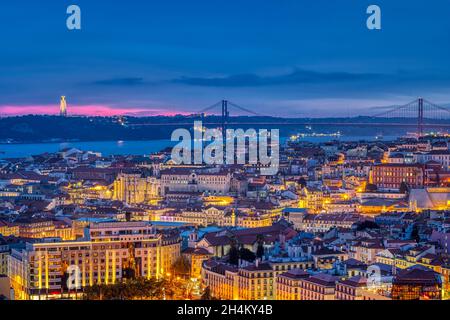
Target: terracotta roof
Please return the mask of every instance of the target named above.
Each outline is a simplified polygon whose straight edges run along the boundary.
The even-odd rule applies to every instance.
[[[433,271],[429,269],[427,270],[419,268],[411,268],[409,269],[403,270],[393,279],[393,284],[414,284],[429,285],[433,285],[440,284],[440,280],[438,279],[437,274]]]
[[[355,276],[351,278],[344,280],[340,280],[339,283],[340,283],[354,287],[365,287],[367,284],[367,278],[365,278],[361,276]]]
[[[269,263],[259,263],[257,267],[256,264],[254,264],[250,265],[243,268],[242,269],[249,271],[272,271],[272,268]]]
[[[328,274],[317,274],[313,276],[312,276],[307,279],[305,279],[305,281],[310,282],[324,286],[330,287],[334,287],[338,279],[339,278]]]
[[[344,254],[344,253],[340,251],[336,251],[331,249],[326,248],[322,248],[313,252],[312,255],[314,256],[331,255],[335,255]]]
[[[183,254],[200,255],[211,255],[211,253],[207,250],[204,248],[193,248],[189,247],[182,251]]]
[[[367,266],[364,262],[351,258],[346,260],[343,263],[349,267],[367,267]]]

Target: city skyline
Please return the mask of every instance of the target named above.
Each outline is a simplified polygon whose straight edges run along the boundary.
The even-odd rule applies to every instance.
[[[422,96],[442,105],[450,102],[448,87],[450,83],[449,43],[450,23],[445,16],[450,4],[437,0],[432,8],[419,1],[398,2],[378,1],[382,14],[382,30],[367,30],[366,25],[368,2],[352,1],[335,3],[323,2],[289,1],[281,5],[271,0],[263,4],[249,1],[244,4],[198,2],[189,4],[177,1],[167,4],[151,2],[135,2],[126,9],[123,5],[104,1],[91,2],[79,0],[82,15],[82,30],[69,31],[65,26],[67,2],[43,6],[27,0],[24,7],[9,2],[0,13],[0,23],[5,50],[0,53],[0,115],[45,114],[58,114],[59,96],[68,96],[69,114],[98,115],[169,115],[194,113],[221,99],[227,99],[265,114],[286,117],[328,116],[370,114],[374,107],[402,104]]]

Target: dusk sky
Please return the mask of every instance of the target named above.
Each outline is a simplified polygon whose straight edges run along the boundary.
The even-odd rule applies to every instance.
[[[342,116],[377,113],[374,107],[403,104],[422,96],[438,104],[450,104],[450,0],[395,0],[242,0],[238,1],[196,0],[127,0],[57,0],[23,0],[19,1],[1,1],[0,10],[0,115],[58,112],[59,96],[66,95],[70,113],[110,115],[115,114],[148,115],[184,113],[194,113],[224,98],[262,114],[292,117],[315,116]],[[80,5],[82,13],[82,31],[69,31],[66,27],[66,8],[72,4]],[[371,31],[366,28],[366,9],[373,3],[382,8],[382,31]],[[231,109],[232,115],[240,113]]]

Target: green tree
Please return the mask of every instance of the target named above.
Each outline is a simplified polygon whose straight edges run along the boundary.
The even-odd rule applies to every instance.
[[[84,300],[147,300],[151,299],[156,300],[160,300],[164,297],[169,298],[173,296],[173,287],[169,281],[165,280],[138,278],[119,282],[119,283],[107,285],[103,284],[96,284],[90,287],[85,288],[84,293]]]

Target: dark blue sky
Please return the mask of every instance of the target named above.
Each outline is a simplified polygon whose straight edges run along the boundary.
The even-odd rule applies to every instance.
[[[222,99],[228,99],[240,105],[263,113],[284,116],[304,116],[370,114],[375,106],[402,104],[421,96],[438,103],[450,103],[450,1],[356,0],[222,0],[127,0],[54,0],[2,1],[0,8],[0,114],[25,113],[57,108],[59,95],[66,95],[72,109],[96,112],[129,112],[135,114],[156,114],[178,112],[195,112]],[[82,11],[82,31],[69,31],[66,27],[66,8],[71,4],[78,4]],[[366,8],[372,3],[382,8],[382,31],[369,31],[366,27]]]

